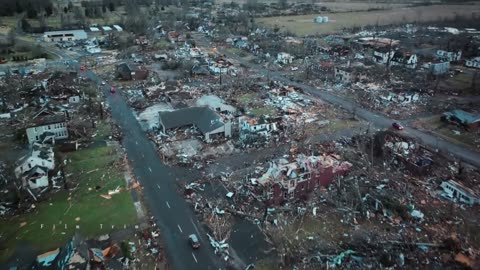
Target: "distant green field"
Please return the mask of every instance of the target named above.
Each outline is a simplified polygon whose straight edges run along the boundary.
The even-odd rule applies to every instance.
[[[269,27],[279,27],[280,31],[288,31],[300,36],[315,34],[326,34],[339,32],[346,28],[359,27],[369,25],[386,25],[396,23],[406,23],[418,21],[427,22],[454,18],[458,15],[463,16],[470,17],[474,14],[480,14],[480,3],[476,3],[467,5],[441,5],[398,8],[390,10],[349,12],[343,13],[325,13],[320,15],[329,17],[329,22],[321,24],[314,23],[314,18],[319,15],[311,15],[289,16],[260,18],[256,19],[257,23]]]

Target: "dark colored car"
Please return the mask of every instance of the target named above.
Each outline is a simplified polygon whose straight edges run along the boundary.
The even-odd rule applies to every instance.
[[[190,236],[189,234],[188,240],[193,249],[196,249],[200,248],[200,243],[197,236],[195,234],[191,234]]]
[[[396,122],[395,121],[392,125],[392,127],[398,130],[402,130],[405,128],[403,126]]]

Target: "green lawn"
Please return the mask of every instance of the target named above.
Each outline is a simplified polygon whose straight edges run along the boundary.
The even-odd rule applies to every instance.
[[[474,79],[474,71],[466,69],[463,73],[460,73],[452,77],[450,77],[445,80],[440,82],[439,87],[440,90],[448,92],[455,92],[461,95],[478,95],[478,87],[474,86],[480,84],[480,75],[476,79],[476,83],[472,84],[472,80]]]
[[[246,105],[251,102],[256,98],[256,95],[252,93],[248,93],[243,95],[239,97],[238,98],[238,102],[243,105]]]
[[[111,131],[111,126],[109,122],[104,121],[100,121],[97,125],[97,134],[95,137],[95,138],[97,141],[109,139],[107,138],[112,134]]]
[[[440,118],[440,114],[432,117],[424,118],[419,121],[423,129],[426,129],[446,140],[450,141],[450,142],[462,145],[476,151],[480,151],[480,143],[479,139],[478,134],[473,131],[467,131],[460,127],[444,123]],[[460,132],[457,134],[453,131]]]
[[[41,252],[56,248],[64,244],[77,232],[84,237],[92,237],[107,233],[113,230],[136,224],[137,218],[130,193],[124,190],[118,194],[112,196],[110,200],[102,198],[99,194],[105,194],[119,186],[125,188],[125,182],[122,172],[111,165],[118,158],[114,153],[114,149],[110,147],[101,147],[93,149],[82,150],[68,154],[67,158],[72,161],[66,167],[66,171],[68,182],[78,185],[69,192],[63,190],[51,196],[48,201],[37,204],[34,212],[0,222],[1,240],[3,242],[0,259],[4,259],[11,255],[18,241],[26,241]],[[26,224],[20,227],[22,223]]]
[[[348,129],[357,127],[361,125],[362,123],[358,121],[346,119],[337,119],[332,121],[327,125],[326,130],[329,132],[336,132],[344,129]]]
[[[278,269],[278,266],[274,263],[265,259],[263,260],[262,260],[255,262],[255,269],[260,270],[274,270]]]
[[[267,115],[270,116],[274,116],[276,112],[276,108],[271,106],[263,106],[265,107],[261,107],[253,108],[249,111],[253,114],[257,116]]]

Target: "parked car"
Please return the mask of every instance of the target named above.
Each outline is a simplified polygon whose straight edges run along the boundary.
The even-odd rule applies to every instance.
[[[395,121],[392,125],[392,127],[398,130],[402,130],[405,128],[403,126],[396,122]]]
[[[106,85],[106,82],[104,81],[103,80],[101,84],[103,85]]]
[[[80,68],[81,71],[85,71],[86,69],[86,68],[83,64]]]
[[[110,93],[115,93],[116,91],[117,90],[113,87],[110,88]]]
[[[197,249],[200,248],[200,243],[197,236],[195,234],[191,234],[190,236],[189,234],[188,240],[190,244],[193,249]]]

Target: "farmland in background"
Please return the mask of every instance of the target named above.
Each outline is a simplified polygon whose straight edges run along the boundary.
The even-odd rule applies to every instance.
[[[320,16],[329,16],[329,22],[321,24],[314,23],[315,14],[309,15],[289,16],[273,17],[257,18],[256,22],[261,25],[269,27],[278,27],[280,31],[293,33],[300,36],[315,34],[326,34],[338,32],[345,28],[359,27],[370,25],[386,25],[400,23],[424,22],[448,20],[454,19],[457,15],[469,18],[480,15],[480,3],[476,2],[468,5],[439,5],[397,8],[389,10],[363,11],[338,13],[324,13]]]

